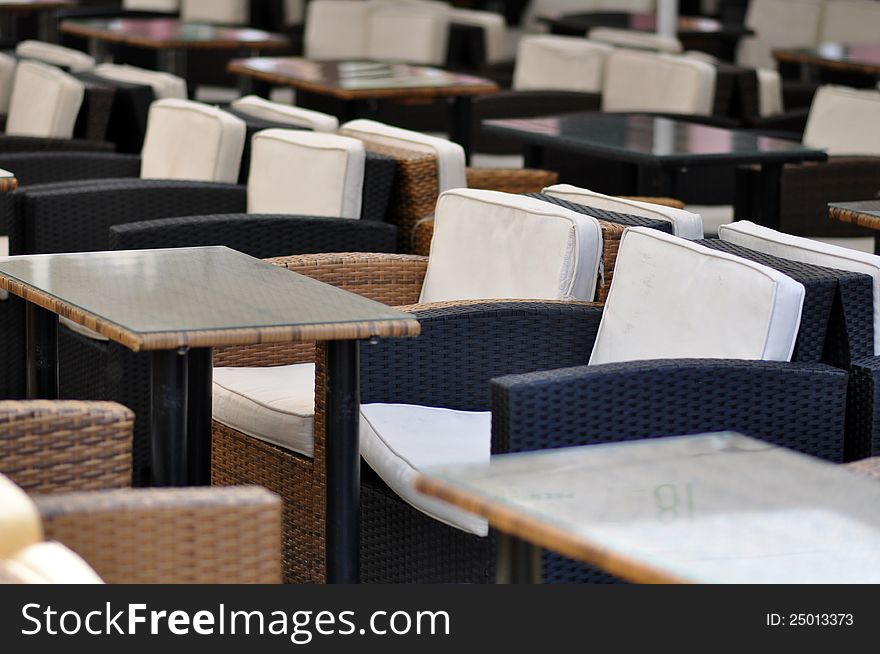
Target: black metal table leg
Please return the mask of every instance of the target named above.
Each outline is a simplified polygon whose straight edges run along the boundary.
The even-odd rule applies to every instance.
[[[360,579],[359,556],[360,521],[359,516],[360,482],[359,433],[359,343],[355,341],[332,341],[327,343],[326,352],[326,560],[326,578],[328,583],[358,583]]]
[[[153,352],[152,358],[151,411],[151,433],[153,476],[153,486],[186,486],[188,480],[187,408],[189,365],[187,350],[164,350]]]
[[[462,146],[465,153],[466,163],[469,164],[471,155],[471,129],[472,107],[472,96],[457,96],[453,98],[451,105],[450,126],[450,140]]]
[[[541,169],[543,166],[544,154],[544,149],[542,146],[534,145],[523,145],[524,168],[537,169]]]
[[[27,369],[26,380],[28,399],[58,399],[58,317],[55,313],[31,303],[27,303],[26,315]]]
[[[499,534],[498,543],[496,569],[496,582],[500,584],[541,584],[541,549],[516,537],[505,534]]]
[[[760,221],[762,225],[775,229],[779,229],[780,223],[780,198],[781,178],[783,165],[776,163],[763,163],[761,167],[761,178]]]
[[[212,415],[212,349],[208,348],[190,349],[188,356],[187,454],[189,462],[188,477],[190,486],[206,486],[211,484],[211,437]]]

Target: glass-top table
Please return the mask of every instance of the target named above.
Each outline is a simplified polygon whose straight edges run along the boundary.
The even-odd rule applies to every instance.
[[[759,165],[764,178],[761,217],[771,227],[779,212],[778,183],[783,164],[827,160],[827,152],[796,142],[772,138],[741,130],[735,130],[639,113],[615,113],[582,112],[531,118],[483,120],[484,131],[523,143],[526,168],[542,168],[545,148],[636,165],[638,185],[626,192],[633,195],[676,197],[675,174],[678,169],[699,166],[731,166],[751,164]]]
[[[57,40],[57,23],[56,14],[58,10],[71,8],[78,5],[78,0],[28,0],[6,1],[0,0],[0,38],[5,43],[14,44],[18,41],[16,17],[36,13],[38,21],[38,38],[43,41],[53,42]]]
[[[880,200],[863,200],[865,201],[842,202],[834,202],[829,204],[829,217],[833,220],[871,229],[878,233],[875,237],[875,254],[880,254]]]
[[[880,78],[880,40],[875,43],[848,44],[825,42],[809,48],[782,49],[774,50],[773,55],[776,61],[800,64],[803,74],[806,79],[813,77],[811,72],[813,68],[821,68],[851,73],[857,73]]]
[[[489,465],[429,469],[416,483],[420,491],[486,518],[499,531],[515,538],[502,550],[520,549],[519,561],[536,559],[528,545],[542,547],[601,568],[610,573],[634,582],[759,583],[880,583],[880,483],[839,466],[737,434],[727,433],[626,442],[493,457]],[[523,571],[532,580],[534,568]]]
[[[27,385],[29,398],[55,399],[58,395],[58,315],[94,331],[134,351],[149,351],[152,363],[152,399],[151,436],[155,485],[176,486],[210,483],[212,347],[326,340],[328,377],[326,388],[327,424],[327,568],[330,581],[357,581],[358,576],[359,408],[359,341],[418,335],[419,323],[411,315],[225,247],[172,249],[18,256],[0,259],[0,287],[27,300]]]

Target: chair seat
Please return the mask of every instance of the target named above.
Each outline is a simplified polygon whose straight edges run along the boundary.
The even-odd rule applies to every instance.
[[[485,520],[417,492],[414,488],[414,479],[424,467],[433,466],[488,463],[490,455],[491,431],[491,412],[469,412],[411,405],[389,404],[368,404],[361,407],[360,446],[362,457],[390,488],[413,507],[433,518],[461,530],[480,536],[488,535],[488,525]]]
[[[219,422],[250,436],[309,457],[313,457],[314,447],[315,378],[315,364],[308,363],[283,366],[253,368],[237,367],[218,367],[213,370],[213,418]]]

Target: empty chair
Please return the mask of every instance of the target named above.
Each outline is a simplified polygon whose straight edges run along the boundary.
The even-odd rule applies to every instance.
[[[462,25],[479,28],[482,36],[481,41],[483,56],[481,61],[471,62],[478,67],[485,65],[490,66],[513,60],[515,55],[511,47],[512,40],[510,32],[502,15],[494,12],[457,8],[453,8],[449,14],[449,19],[452,24]]]
[[[92,72],[95,76],[115,81],[133,84],[149,86],[153,91],[153,96],[155,100],[168,99],[187,99],[187,89],[186,80],[169,73],[159,72],[122,64],[108,64],[98,64]]]
[[[0,53],[0,114],[4,115],[8,113],[10,103],[11,99],[17,63],[17,60],[13,57],[4,53]]]
[[[23,61],[17,65],[6,125],[6,133],[10,135],[64,139],[72,138],[78,114],[84,98],[85,88],[83,83],[70,75],[55,67],[34,61]]]
[[[716,70],[712,65],[689,57],[621,49],[615,49],[607,58],[602,96],[602,111],[646,111],[651,112],[709,116],[713,110]]]
[[[363,58],[367,56],[367,47],[368,39],[366,27],[368,23],[372,4],[363,0],[313,0],[307,5],[304,38],[304,53],[307,58],[316,59],[336,59]]]
[[[233,25],[247,25],[250,21],[250,0],[180,0],[180,17],[183,21]]]
[[[388,2],[380,0],[373,0],[367,21],[367,34],[366,49],[368,58],[384,61],[397,61],[416,64],[431,65],[443,65],[446,61],[450,18],[448,5],[440,2]]]
[[[513,82],[513,88],[517,90],[554,90],[599,93],[602,89],[606,59],[612,51],[611,47],[584,39],[571,37],[544,35],[533,35],[520,39]]]
[[[286,105],[269,101],[254,95],[250,95],[235,100],[230,104],[231,108],[237,112],[254,118],[271,122],[310,129],[321,132],[335,132],[339,125],[337,118],[327,114],[299,107]]]
[[[776,63],[771,54],[773,49],[791,47],[807,47],[816,43],[822,14],[822,0],[750,0],[745,19],[745,25],[755,31],[755,35],[742,38],[738,44],[737,62],[741,65],[757,68],[776,69]]]
[[[602,28],[598,27],[589,31],[589,40],[603,43],[617,47],[677,54],[683,51],[682,45],[678,38],[643,31],[615,28]]]
[[[96,63],[94,58],[83,52],[54,44],[31,40],[27,40],[19,43],[16,48],[15,53],[19,58],[39,61],[64,68],[74,73],[90,71]]]
[[[803,143],[808,146],[827,149],[830,155],[857,155],[880,156],[880,92],[873,90],[859,90],[841,86],[823,86],[815,94],[809,113],[803,137]]]
[[[827,0],[823,3],[818,38],[818,42],[834,42],[854,44],[876,42],[880,31],[880,4],[872,0]]]

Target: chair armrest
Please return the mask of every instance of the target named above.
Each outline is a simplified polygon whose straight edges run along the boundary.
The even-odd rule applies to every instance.
[[[802,107],[789,110],[782,114],[771,116],[759,117],[754,120],[752,126],[754,130],[774,136],[796,140],[801,140],[806,124],[809,111],[809,107]]]
[[[853,361],[850,370],[850,379],[848,395],[847,420],[847,430],[848,448],[846,460],[855,460],[866,457],[880,455],[880,357],[871,356]]]
[[[172,217],[226,213],[240,213],[246,211],[246,187],[237,185],[205,182],[132,179],[111,179],[42,185],[19,190],[9,196],[10,207],[9,216],[10,251],[15,254],[89,251],[109,249],[110,226],[126,223]]]
[[[55,495],[35,498],[47,539],[61,542],[82,556],[107,583],[230,584],[259,583],[280,583],[281,507],[279,497],[261,487],[215,487],[183,489],[135,489]]]
[[[397,242],[397,228],[393,225],[377,221],[292,215],[248,214],[216,214],[212,215],[168,218],[115,225],[110,228],[110,247],[117,250],[224,245],[258,258],[305,253],[336,252],[395,252]]]
[[[130,485],[132,436],[134,413],[120,404],[105,402],[47,401],[0,401],[0,471],[29,493],[43,494],[84,490],[123,488]]]
[[[554,171],[535,169],[474,168],[468,168],[466,172],[468,188],[492,190],[515,194],[538,193],[545,188],[558,182],[559,174]]]
[[[753,361],[688,359],[641,361],[573,368],[500,378],[492,380],[492,452],[512,452],[645,438],[732,430],[839,463],[844,457],[844,417],[848,376],[845,371],[825,365]]]
[[[21,186],[77,180],[138,177],[140,168],[140,157],[135,155],[127,155],[108,152],[67,151],[60,152],[54,151],[0,154],[0,168],[14,171]]]
[[[94,141],[82,139],[63,139],[10,135],[2,134],[0,138],[0,153],[66,150],[93,151],[111,152],[115,150],[115,144],[105,141]]]
[[[361,349],[361,396],[364,403],[378,402],[416,404],[465,410],[488,410],[490,405],[488,381],[494,376],[587,363],[602,314],[602,308],[590,303],[491,300],[437,303],[397,307],[416,316],[422,326],[419,338],[384,341]]]

